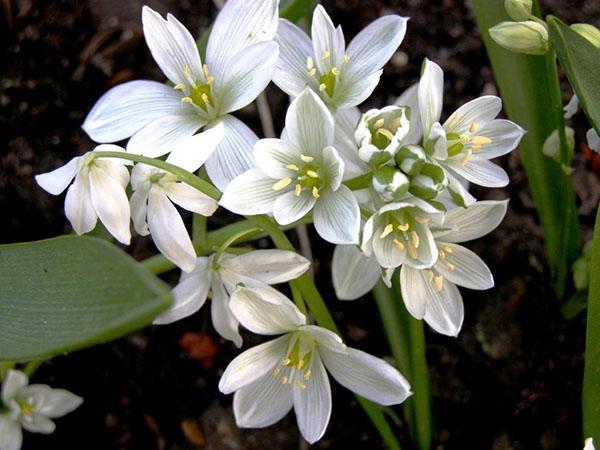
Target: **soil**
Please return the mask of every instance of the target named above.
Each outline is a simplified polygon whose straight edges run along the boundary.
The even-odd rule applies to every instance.
[[[553,296],[544,259],[542,237],[517,151],[501,161],[513,180],[506,189],[475,190],[479,198],[511,198],[508,216],[496,231],[470,246],[488,263],[496,279],[496,288],[485,292],[463,291],[467,314],[461,335],[456,340],[427,331],[427,354],[431,375],[436,428],[435,449],[581,449],[581,395],[585,315],[566,320]],[[128,79],[164,79],[145,46],[140,22],[141,0],[40,1],[28,0],[3,0],[0,12],[0,194],[0,239],[2,243],[36,240],[72,232],[63,214],[63,197],[51,197],[34,184],[33,175],[53,169],[91,148],[92,143],[79,126],[97,98],[109,88]],[[58,421],[57,432],[50,436],[26,435],[24,449],[102,450],[281,449],[307,448],[299,436],[292,413],[276,426],[261,430],[237,430],[231,411],[231,398],[219,394],[216,384],[223,369],[237,351],[213,332],[207,310],[171,326],[153,327],[111,343],[51,360],[39,369],[34,380],[66,388],[86,398],[78,412]],[[363,108],[386,104],[417,80],[423,57],[438,61],[446,73],[445,109],[447,113],[476,96],[497,93],[493,76],[469,5],[460,0],[401,0],[388,2],[373,0],[324,1],[335,22],[341,23],[348,37],[385,12],[411,16],[406,40],[386,68],[381,84]],[[354,303],[336,302],[328,277],[332,247],[314,238],[315,266],[318,282],[349,344],[383,357],[390,354],[373,300],[368,296]],[[328,432],[315,449],[373,449],[381,446],[376,433],[350,393],[334,384],[334,409]],[[600,196],[599,163],[589,161],[589,153],[576,152],[575,181],[584,235],[589,240],[593,212]],[[146,3],[161,13],[172,12],[199,37],[217,12],[210,0],[151,0]],[[543,11],[559,15],[568,22],[587,21],[600,25],[600,3],[593,0],[547,0]],[[268,93],[279,130],[287,103],[287,97],[270,85]],[[129,249],[135,257],[142,258],[154,251],[148,239],[137,239]],[[238,114],[260,133],[253,105]],[[579,115],[575,122],[578,142],[583,142],[586,123]],[[405,449],[412,449],[402,424],[397,430]],[[260,342],[256,336],[245,334],[245,346]],[[167,274],[165,279],[174,281],[177,274]],[[213,222],[231,220],[223,215]]]

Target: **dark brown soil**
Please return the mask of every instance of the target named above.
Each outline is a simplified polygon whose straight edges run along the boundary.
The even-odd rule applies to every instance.
[[[480,198],[511,198],[508,216],[497,232],[471,245],[491,266],[498,287],[486,292],[463,291],[467,314],[461,337],[454,339],[428,332],[427,337],[437,431],[435,449],[576,449],[582,447],[580,402],[584,338],[584,316],[566,321],[560,313],[560,303],[553,298],[544,261],[542,238],[517,152],[503,161],[513,180],[507,189],[477,192]],[[52,169],[89,149],[92,144],[80,127],[88,110],[105,90],[128,79],[163,79],[145,46],[140,23],[141,0],[40,1],[28,0],[3,0],[0,12],[0,194],[0,240],[4,243],[41,239],[71,232],[63,213],[63,197],[51,197],[35,185],[32,175]],[[230,398],[220,394],[216,386],[221,372],[237,351],[213,332],[206,310],[173,326],[151,328],[116,342],[55,359],[40,368],[35,380],[67,388],[85,397],[85,405],[69,417],[59,420],[57,432],[50,437],[26,436],[24,448],[73,450],[279,449],[303,448],[292,414],[273,428],[240,432],[234,425]],[[387,2],[372,0],[330,0],[324,4],[349,36],[383,13],[397,13],[411,17],[407,39],[387,67],[381,84],[365,107],[387,103],[417,80],[423,57],[438,61],[446,71],[446,113],[482,93],[496,93],[494,79],[469,7],[459,0],[402,0]],[[315,240],[317,279],[350,344],[384,357],[389,352],[372,298],[351,303],[337,303],[328,280],[332,247]],[[377,435],[351,395],[334,385],[334,410],[329,430],[316,448],[369,449],[381,447]],[[214,17],[215,8],[209,0],[150,0],[148,4],[163,13],[172,12],[198,36]],[[585,237],[589,238],[593,210],[600,197],[599,179],[578,151],[575,180]],[[600,3],[593,0],[547,0],[544,8],[568,21],[600,22]],[[288,99],[273,86],[268,93],[280,128]],[[137,258],[149,254],[152,245],[144,238],[130,247]],[[260,131],[252,106],[238,114]],[[411,448],[404,428],[397,429],[406,450]],[[580,118],[576,125],[580,140],[586,124]],[[246,335],[246,346],[259,341],[254,336]]]

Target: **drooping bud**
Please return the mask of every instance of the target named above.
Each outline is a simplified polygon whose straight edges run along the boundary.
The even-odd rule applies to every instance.
[[[519,22],[528,20],[531,15],[532,11],[532,0],[505,0],[504,4],[506,12],[511,19]]]
[[[414,145],[408,145],[401,148],[395,156],[395,160],[398,167],[405,173],[411,176],[415,176],[418,175],[426,161],[426,156],[424,151],[420,146]]]
[[[600,48],[600,30],[594,26],[590,24],[582,23],[576,23],[578,24],[573,24],[569,27],[572,29],[591,43],[597,48]]]
[[[544,55],[549,49],[549,39],[548,32],[545,26],[535,21],[526,21],[522,22],[502,22],[489,29],[490,35],[495,42],[502,47],[513,52],[534,55]]]
[[[386,201],[400,200],[409,190],[410,182],[407,176],[393,166],[384,166],[377,170],[374,174],[372,182],[373,187],[382,197]]]
[[[443,191],[447,184],[447,179],[443,168],[435,164],[426,163],[422,168],[419,174],[410,180],[410,185],[409,192],[414,195],[424,200],[432,200],[438,196]]]
[[[409,130],[409,121],[407,115],[408,108],[396,106],[388,106],[380,110],[374,109],[369,111],[363,115],[354,135],[359,149],[359,156],[363,161],[376,166],[383,164],[390,160],[400,148],[402,139],[406,136]]]
[[[568,174],[572,173],[573,168],[569,166],[561,164],[561,147],[559,131],[558,130],[554,130],[545,141],[543,145],[543,154],[546,156],[551,158],[562,166],[564,172]],[[569,160],[571,159],[574,147],[575,146],[574,131],[571,127],[565,127],[565,134]]]

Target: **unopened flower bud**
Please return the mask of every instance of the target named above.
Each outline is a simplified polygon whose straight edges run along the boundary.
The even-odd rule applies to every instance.
[[[411,179],[409,191],[412,194],[424,200],[431,200],[435,198],[443,191],[447,184],[447,179],[443,168],[434,164],[426,163],[419,174]]]
[[[591,43],[597,48],[600,48],[600,30],[594,26],[590,24],[582,23],[576,23],[578,24],[573,24],[569,27],[572,29]]]
[[[549,39],[548,32],[545,26],[535,21],[525,21],[523,22],[503,22],[496,25],[489,30],[490,35],[497,44],[506,49],[514,52],[532,55],[544,55],[549,49]]]
[[[384,166],[374,173],[372,184],[374,188],[386,201],[399,200],[408,192],[409,188],[410,182],[407,176],[392,166]]]
[[[421,170],[426,161],[426,156],[424,151],[420,146],[414,145],[408,145],[401,148],[395,156],[395,160],[398,167],[405,173],[411,176],[417,175]]]
[[[364,161],[370,164],[377,165],[383,164],[393,157],[400,147],[402,139],[406,136],[409,130],[409,121],[407,115],[406,108],[397,106],[389,106],[379,110],[373,109],[364,114],[361,119],[356,130],[355,135],[356,142],[359,147],[359,157]]]
[[[505,0],[504,4],[506,12],[511,19],[519,22],[528,20],[531,15],[532,11],[532,0]]]

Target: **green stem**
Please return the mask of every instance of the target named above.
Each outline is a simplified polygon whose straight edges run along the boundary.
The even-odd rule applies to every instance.
[[[294,284],[290,284],[291,292],[292,290],[292,295],[294,302],[301,312],[307,316],[308,316],[308,311],[305,303],[301,293],[298,287]]]
[[[199,214],[193,214],[192,231],[192,241],[195,247],[196,247],[201,251],[208,251],[208,244],[207,221],[207,217],[203,216]]]
[[[342,183],[352,190],[358,190],[367,188],[371,185],[372,179],[372,173],[370,172],[362,175],[345,181]]]
[[[29,362],[27,364],[23,370],[23,371],[30,379],[32,376],[39,367],[39,366],[45,362],[45,359],[37,359]]]
[[[2,361],[4,362],[0,362],[0,382],[3,381],[8,371],[14,368],[16,363],[8,361]]]
[[[244,236],[261,230],[257,227],[253,227],[248,229],[242,230],[237,233],[230,236],[217,250],[215,254],[214,261],[218,261],[220,257],[225,250],[232,245],[238,240]]]

